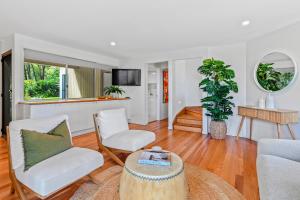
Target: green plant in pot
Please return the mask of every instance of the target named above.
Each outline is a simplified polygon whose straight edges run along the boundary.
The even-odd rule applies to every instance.
[[[206,115],[211,117],[210,128],[210,132],[212,137],[216,139],[223,139],[226,137],[227,129],[226,121],[229,116],[233,114],[232,109],[235,105],[232,101],[233,97],[229,94],[232,92],[238,93],[238,88],[237,84],[234,80],[235,76],[235,72],[230,65],[226,65],[223,61],[212,59],[205,59],[202,64],[198,69],[199,73],[206,77],[199,83],[199,87],[205,92],[207,93],[207,97],[201,98],[202,105],[207,111]]]
[[[114,97],[114,98],[118,98],[120,94],[121,95],[125,93],[125,91],[123,89],[118,86],[112,85],[113,86],[105,87],[104,90],[104,94],[110,96],[110,95]]]

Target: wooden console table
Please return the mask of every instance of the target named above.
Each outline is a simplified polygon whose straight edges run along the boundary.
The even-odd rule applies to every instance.
[[[281,125],[287,125],[288,128],[291,136],[295,141],[295,132],[291,124],[293,123],[297,123],[298,121],[298,111],[289,110],[283,109],[269,109],[265,108],[265,109],[260,108],[251,106],[238,106],[238,113],[241,117],[242,116],[237,135],[237,139],[239,139],[240,134],[244,121],[246,117],[250,118],[250,139],[252,139],[252,134],[253,120],[255,119],[267,121],[273,123],[275,123],[277,126],[278,139],[279,139],[282,133],[281,129]]]

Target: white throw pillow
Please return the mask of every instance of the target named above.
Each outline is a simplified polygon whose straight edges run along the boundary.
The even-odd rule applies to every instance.
[[[126,114],[125,109],[123,108],[120,109],[107,110],[103,110],[98,113],[98,124],[100,127],[100,133],[102,138],[105,139],[117,133],[127,130],[129,130]]]

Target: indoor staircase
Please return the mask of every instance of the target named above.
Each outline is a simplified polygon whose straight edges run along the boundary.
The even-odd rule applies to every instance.
[[[185,131],[202,133],[202,107],[198,106],[195,106],[191,107],[185,107],[182,111],[178,113],[174,121],[173,128],[174,130],[178,130]]]

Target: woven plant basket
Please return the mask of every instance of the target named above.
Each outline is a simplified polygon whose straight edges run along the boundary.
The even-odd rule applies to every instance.
[[[212,138],[217,139],[225,139],[227,131],[227,126],[225,121],[211,121],[210,124],[210,133],[212,137]]]

